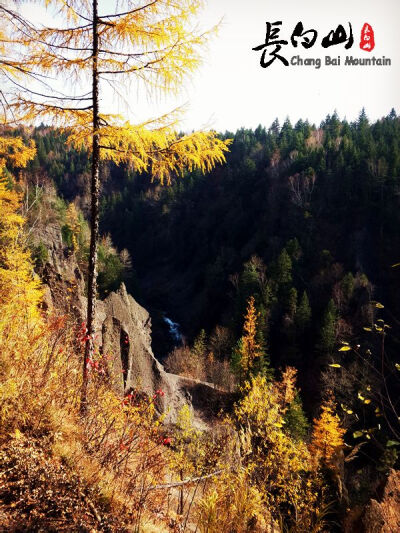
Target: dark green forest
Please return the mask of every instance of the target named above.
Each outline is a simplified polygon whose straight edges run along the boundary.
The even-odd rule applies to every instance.
[[[228,329],[226,344],[214,349],[220,357],[229,358],[240,335],[248,297],[254,294],[260,315],[259,336],[273,368],[290,364],[298,368],[306,403],[310,410],[326,387],[333,387],[345,405],[352,404],[360,387],[355,383],[346,391],[344,383],[337,383],[334,369],[326,366],[339,361],[338,350],[341,341],[363,345],[372,350],[381,341],[363,329],[382,319],[392,326],[387,343],[393,361],[397,361],[398,343],[396,328],[400,315],[399,270],[391,266],[400,261],[400,177],[400,122],[394,110],[386,117],[371,125],[364,109],[354,124],[339,120],[336,114],[326,117],[318,128],[302,120],[293,125],[288,118],[281,127],[277,119],[270,127],[224,133],[224,137],[234,139],[226,165],[208,175],[190,174],[164,189],[145,178],[111,170],[109,180],[105,182],[102,203],[103,232],[110,232],[118,248],[128,247],[133,259],[139,297],[150,307],[165,310],[179,322],[191,342],[203,328],[211,340]],[[384,303],[384,309],[377,308],[370,301]]]
[[[363,328],[373,324],[375,314],[371,309],[370,301],[384,302],[383,318],[395,327],[400,316],[399,270],[391,266],[400,260],[399,208],[400,180],[400,122],[395,111],[372,124],[363,109],[354,124],[339,120],[336,114],[328,115],[318,127],[300,119],[293,127],[288,118],[281,127],[277,119],[269,128],[245,129],[220,135],[234,140],[226,163],[207,175],[196,172],[174,180],[171,186],[161,186],[127,168],[107,164],[102,168],[101,229],[103,234],[109,234],[117,248],[129,250],[133,266],[125,280],[129,289],[142,304],[153,310],[155,329],[155,352],[162,358],[169,345],[157,330],[157,312],[161,310],[180,323],[189,344],[203,329],[209,339],[221,328],[226,332],[226,345],[216,350],[219,357],[228,358],[240,334],[247,300],[253,294],[261,317],[259,327],[263,345],[273,368],[291,364],[299,368],[303,387],[317,390],[322,366],[334,359],[339,341],[361,342],[367,336]],[[90,170],[86,152],[71,149],[65,145],[65,134],[42,125],[32,131],[38,153],[28,169],[31,177],[54,180],[59,195],[66,201],[76,200],[85,214],[86,208],[86,187]],[[117,287],[125,276],[117,257],[109,255],[110,264],[99,281],[104,293]],[[397,342],[394,332],[390,339],[396,350]]]
[[[281,127],[276,119],[271,127],[223,133],[223,137],[234,139],[226,165],[207,175],[193,172],[165,187],[150,182],[146,175],[136,175],[128,169],[109,165],[103,169],[102,214],[102,233],[109,233],[118,249],[127,248],[132,257],[136,286],[129,287],[145,305],[164,310],[181,324],[189,339],[194,338],[203,327],[209,334],[217,324],[238,330],[246,299],[253,292],[264,319],[263,327],[272,358],[279,363],[284,356],[302,363],[325,349],[317,339],[327,314],[345,322],[343,333],[355,336],[368,319],[362,307],[372,297],[385,301],[387,312],[399,318],[398,272],[390,266],[399,261],[400,249],[398,226],[399,212],[400,124],[394,110],[386,117],[370,125],[364,109],[355,123],[340,121],[336,114],[329,116],[317,127],[301,120],[293,126],[288,118]],[[41,126],[33,132],[39,153],[28,170],[45,175],[55,181],[59,195],[69,202],[78,197],[85,212],[85,190],[90,166],[84,151],[78,152],[65,146],[63,134]],[[299,342],[298,313],[310,305],[310,337],[315,341],[313,346]]]

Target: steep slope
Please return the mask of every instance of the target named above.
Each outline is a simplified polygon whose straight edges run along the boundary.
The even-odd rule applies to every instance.
[[[117,292],[111,292],[105,300],[99,300],[97,306],[97,329],[96,343],[100,351],[107,360],[109,377],[115,389],[121,396],[133,390],[143,392],[150,397],[157,396],[156,405],[160,413],[164,414],[164,423],[174,423],[180,409],[186,404],[192,407],[195,425],[200,428],[206,428],[221,409],[231,401],[230,395],[216,389],[213,385],[167,373],[154,356],[151,346],[151,319],[149,313],[129,295],[123,283]],[[44,243],[48,251],[48,259],[41,270],[46,289],[45,298],[46,306],[74,318],[77,323],[83,323],[86,315],[86,301],[83,276],[75,257],[63,244],[60,228],[55,224],[39,228],[35,232],[35,241]],[[162,390],[160,395],[155,393]]]

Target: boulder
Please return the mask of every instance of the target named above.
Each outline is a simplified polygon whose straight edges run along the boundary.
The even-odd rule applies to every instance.
[[[400,531],[400,471],[391,470],[388,477],[381,496],[379,499],[371,499],[365,510],[363,521],[363,531],[366,533],[394,533]]]

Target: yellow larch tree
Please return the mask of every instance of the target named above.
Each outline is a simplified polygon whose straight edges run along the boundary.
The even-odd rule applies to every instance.
[[[0,95],[0,124],[4,126],[7,121],[7,113],[10,113],[9,100],[8,102],[6,87],[8,81],[16,83],[21,82],[25,79],[30,76],[29,65],[23,61],[20,57],[12,57],[15,46],[11,35],[15,24],[22,24],[22,18],[8,7],[3,1],[0,5],[0,80],[1,84]],[[34,158],[36,151],[35,144],[32,139],[27,145],[21,137],[7,135],[7,128],[3,128],[0,132],[0,178],[4,177],[7,164],[15,168],[24,168],[30,160]]]
[[[129,81],[151,94],[155,92],[177,93],[187,75],[195,71],[200,62],[200,52],[209,37],[209,32],[202,33],[193,26],[195,16],[203,5],[203,0],[144,0],[140,1],[122,0],[111,9],[107,3],[96,0],[45,0],[45,4],[55,8],[61,23],[51,27],[33,29],[32,23],[14,30],[13,37],[20,53],[25,53],[25,65],[34,72],[37,80],[46,75],[44,89],[21,88],[21,83],[11,105],[14,115],[26,122],[45,120],[64,128],[69,134],[67,142],[77,147],[85,146],[91,153],[92,172],[91,181],[91,237],[88,273],[87,339],[83,364],[81,412],[85,412],[87,407],[86,394],[88,379],[88,363],[93,355],[94,322],[96,310],[96,286],[99,225],[100,160],[110,160],[117,164],[126,162],[139,172],[146,172],[153,178],[169,183],[172,177],[197,168],[204,172],[210,171],[217,163],[223,163],[229,142],[220,140],[214,131],[201,131],[181,136],[177,131],[181,110],[133,125],[118,114],[105,114],[101,108],[103,87],[106,82],[126,94]],[[67,80],[70,86],[77,88],[67,95],[57,90],[47,91],[52,77]]]
[[[10,187],[5,176],[6,163],[10,164],[14,167],[25,167],[28,161],[32,159],[36,152],[35,147],[31,144],[27,146],[23,142],[21,138],[0,137],[0,304],[3,310],[1,320],[11,319],[9,315],[6,319],[5,309],[12,309],[12,313],[19,313],[25,316],[37,315],[37,305],[41,298],[41,293],[39,280],[33,276],[33,266],[29,251],[27,247],[23,228],[25,220],[19,213],[21,201],[20,195]]]
[[[18,212],[20,205],[20,196],[14,191],[9,189],[5,180],[0,177],[0,296],[0,304],[3,309],[2,321],[5,319],[4,313],[5,305],[14,312],[29,316],[37,314],[37,305],[41,297],[40,284],[38,279],[33,276],[33,265],[29,251],[26,247],[24,241],[23,227],[25,220]]]
[[[15,39],[15,31],[23,29],[26,42],[31,28],[29,24],[15,9],[17,3],[10,1],[0,3],[0,77],[2,84],[0,92],[0,117],[2,122],[4,122],[8,114],[12,115],[9,105],[7,85],[7,81],[17,85],[24,82],[28,78],[35,78],[35,74],[31,71],[32,63],[27,57],[23,58],[19,52],[19,47],[18,43]]]
[[[253,296],[251,296],[248,301],[246,314],[245,316],[243,328],[243,334],[238,343],[236,358],[238,359],[238,362],[240,374],[240,382],[244,379],[248,379],[255,360],[263,355],[262,348],[258,343],[256,338],[257,332],[257,324],[258,314],[254,305],[255,301]]]
[[[12,314],[18,313],[25,316],[36,315],[41,293],[38,280],[33,277],[33,267],[30,254],[27,250],[23,229],[25,220],[19,213],[21,201],[20,195],[11,188],[10,177],[7,167],[22,168],[35,157],[36,151],[34,142],[25,143],[21,137],[7,135],[7,128],[3,128],[0,132],[0,305],[2,309],[2,315],[1,320],[4,327],[11,318]],[[28,65],[23,66],[19,57],[12,57],[13,40],[11,35],[14,25],[21,24],[22,19],[3,2],[0,5],[0,122],[4,126],[9,110],[9,103],[5,89],[7,80],[14,82],[21,81],[30,74]]]
[[[296,396],[297,391],[296,387],[297,375],[297,369],[289,366],[284,369],[282,373],[282,379],[275,383],[277,397],[282,410],[285,412],[290,404],[292,403]]]
[[[27,144],[19,137],[14,137],[0,136],[0,176],[3,175],[7,163],[12,165],[14,167],[25,167],[28,162],[36,155],[36,149],[33,141],[31,141]]]
[[[334,398],[331,396],[322,404],[320,417],[313,420],[314,424],[310,449],[315,456],[328,466],[331,466],[332,460],[337,452],[344,448],[344,443],[343,437],[346,431],[341,427],[339,417],[335,412]]]

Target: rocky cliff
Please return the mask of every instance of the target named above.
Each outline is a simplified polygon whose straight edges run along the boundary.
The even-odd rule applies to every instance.
[[[392,533],[400,531],[400,471],[391,470],[386,483],[383,487],[381,492],[376,499],[371,499],[366,508],[363,519],[364,533]]]
[[[210,384],[167,373],[154,356],[151,347],[151,321],[149,313],[128,294],[124,285],[115,293],[111,293],[103,302],[99,302],[97,315],[98,323],[97,329],[101,334],[101,341],[103,352],[112,354],[113,360],[112,374],[116,377],[117,390],[122,394],[134,389],[153,395],[155,391],[160,389],[164,392],[164,396],[159,396],[157,406],[161,412],[165,413],[167,422],[173,422],[179,409],[187,404],[193,408],[194,420],[197,426],[206,426],[222,407],[228,396],[215,388]]]
[[[160,413],[165,413],[165,423],[173,423],[179,410],[187,403],[191,408],[195,425],[200,428],[208,427],[221,408],[231,401],[230,395],[214,388],[212,384],[202,382],[167,373],[154,356],[151,346],[151,321],[149,313],[127,293],[126,287],[122,285],[118,291],[112,293],[103,301],[98,301],[97,308],[96,342],[102,352],[110,355],[109,366],[109,373],[116,390],[121,396],[134,389],[152,396],[160,388],[165,394],[157,397],[157,407]],[[45,307],[52,308],[61,313],[65,313],[78,323],[85,320],[87,302],[84,293],[84,280],[74,255],[63,246],[60,229],[55,225],[49,225],[36,232],[36,239],[44,243],[48,250],[48,260],[42,269],[41,273],[45,288]]]

